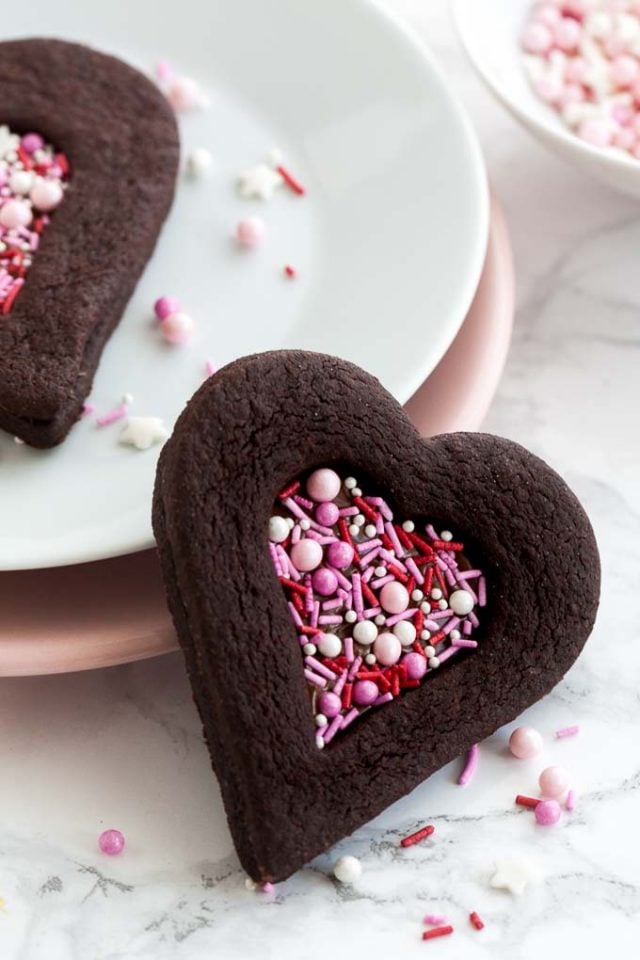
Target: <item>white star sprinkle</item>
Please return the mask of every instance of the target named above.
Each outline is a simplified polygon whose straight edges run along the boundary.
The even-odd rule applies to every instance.
[[[126,425],[122,430],[119,436],[119,443],[132,446],[140,450],[147,450],[153,445],[163,441],[168,437],[168,433],[161,419],[156,417],[129,417]]]
[[[241,196],[245,198],[257,198],[266,200],[271,197],[275,189],[284,183],[283,178],[279,172],[266,164],[260,163],[241,174],[238,179],[238,189]]]
[[[508,890],[511,894],[522,895],[528,884],[538,882],[541,878],[541,872],[538,866],[525,858],[517,860],[506,859],[497,861],[496,870],[490,881],[492,887]]]

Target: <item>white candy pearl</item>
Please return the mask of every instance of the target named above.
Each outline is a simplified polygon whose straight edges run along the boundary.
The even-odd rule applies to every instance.
[[[472,612],[474,606],[474,602],[473,598],[469,592],[465,590],[456,590],[449,596],[449,604],[454,613],[458,616],[465,616]]]
[[[302,530],[306,531],[310,529],[310,522],[308,519],[304,518],[299,521],[299,525]]]
[[[364,531],[367,537],[372,538],[376,537],[377,531],[376,527],[372,524],[367,524]]]
[[[339,858],[336,862],[333,868],[333,872],[336,879],[342,883],[347,884],[352,884],[360,878],[362,871],[362,867],[360,861],[356,858],[348,855]]]
[[[419,589],[416,589],[412,592],[411,597],[414,602],[418,602],[422,601],[424,596],[423,592]]]
[[[454,630],[451,630],[450,635],[449,635],[452,640],[455,640],[460,639],[461,635],[460,631],[456,629],[452,629]]]
[[[442,599],[438,601],[438,608],[441,610],[445,610],[449,607],[448,606],[447,600],[443,599]]]
[[[316,747],[321,750],[325,747],[324,739],[321,732],[318,732],[315,739]]]
[[[312,643],[308,643],[303,646],[303,650],[305,654],[311,656],[315,654],[317,650],[316,645]]]
[[[431,632],[428,630],[423,630],[421,633],[421,638],[424,642],[425,641],[429,640],[431,637]]]
[[[378,634],[378,630],[374,623],[369,620],[365,620],[356,624],[353,630],[353,639],[358,643],[367,646],[371,645],[375,640]]]
[[[379,626],[381,626],[385,624],[386,619],[384,615],[380,614],[378,614],[374,619],[375,624]]]
[[[428,661],[428,663],[429,667],[434,669],[440,666],[440,661],[437,656],[431,656]]]
[[[362,495],[362,491],[359,487],[355,486],[357,487],[353,487],[351,492],[353,497],[357,497],[355,496],[361,497]]]
[[[323,727],[327,725],[328,721],[327,717],[323,714],[318,713],[315,717],[315,723],[317,727]]]
[[[347,490],[353,490],[357,486],[357,482],[354,477],[348,476],[344,481],[344,485]]]
[[[364,662],[368,665],[373,665],[377,662],[376,659],[375,655],[371,653],[368,654],[364,656]]]
[[[398,639],[399,639],[402,646],[409,646],[416,640],[416,630],[413,624],[407,620],[400,621],[394,625],[393,632]]]
[[[187,171],[190,176],[199,177],[207,173],[211,167],[212,161],[212,156],[209,150],[203,147],[192,150],[187,159]]]
[[[431,598],[434,600],[440,600],[442,597],[442,591],[440,588],[436,587],[431,590]]]
[[[402,523],[402,529],[406,532],[410,533],[415,531],[415,524],[412,520],[407,520]]]
[[[385,576],[387,571],[385,566],[380,566],[376,568],[375,569],[374,574],[375,572],[376,577],[383,577]]]
[[[352,523],[357,527],[361,527],[365,525],[365,518],[362,514],[358,514],[353,518]]]
[[[17,171],[10,177],[9,184],[11,191],[15,194],[24,195],[28,194],[33,183],[33,175],[31,172],[23,171]]]
[[[317,645],[320,652],[323,656],[331,658],[338,656],[342,650],[342,644],[340,639],[334,634],[329,633],[320,635]]]
[[[355,524],[351,524],[348,529],[350,534],[353,538],[358,536],[360,532],[360,528],[356,525]]]
[[[430,645],[427,645],[424,650],[425,654],[428,658],[432,658],[434,657],[436,652],[434,647]]]
[[[349,609],[345,614],[345,621],[348,623],[355,623],[357,619],[357,615],[355,611]]]
[[[295,521],[290,517],[289,517],[285,519],[290,530],[292,530],[295,525]]]
[[[440,534],[440,538],[442,541],[449,542],[453,540],[453,535],[451,531],[447,530],[443,530]]]
[[[280,543],[284,541],[289,534],[289,526],[286,519],[280,516],[276,515],[271,517],[269,521],[268,534],[269,540],[274,543]]]

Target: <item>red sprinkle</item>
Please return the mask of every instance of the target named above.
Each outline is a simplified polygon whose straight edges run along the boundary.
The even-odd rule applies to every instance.
[[[7,315],[11,309],[16,298],[22,286],[22,282],[15,281],[7,294],[2,305],[2,315]]]
[[[295,481],[279,493],[279,499],[284,500],[290,497],[297,492],[300,487],[300,481]]]
[[[286,264],[283,269],[285,275],[290,278],[294,278],[297,276],[297,272],[295,268],[290,264]]]
[[[394,524],[394,528],[399,539],[401,543],[407,550],[411,550],[413,545],[405,530],[398,524]]]
[[[353,542],[348,530],[348,525],[345,519],[342,518],[338,521],[338,525],[341,539],[346,542],[350,544],[355,549]]]
[[[435,831],[435,827],[429,824],[423,827],[414,833],[403,838],[400,842],[402,847],[409,847],[432,835]]]
[[[276,167],[277,172],[281,175],[287,185],[298,195],[305,195],[306,191],[302,185],[282,164]]]
[[[342,705],[344,709],[350,709],[352,702],[352,691],[353,683],[346,683],[343,689],[342,694]]]
[[[457,552],[462,551],[464,547],[462,543],[450,541],[434,540],[433,542],[433,546],[435,549],[452,551]]]
[[[485,926],[484,923],[477,912],[473,911],[475,912],[471,912],[469,918],[472,925],[478,930],[482,930]]]
[[[359,509],[362,514],[373,523],[376,523],[378,516],[377,512],[372,508],[359,495],[352,498],[353,502]]]
[[[437,927],[424,931],[422,935],[422,940],[429,940],[451,934],[455,931],[452,925],[447,925],[445,926]]]
[[[282,585],[292,591],[301,595],[302,596],[306,596],[306,588],[301,584],[281,576],[279,579]]]
[[[517,795],[515,799],[515,804],[534,809],[540,801],[538,799],[529,797],[522,795]]]
[[[370,588],[367,583],[361,582],[361,587],[363,595],[370,607],[379,607],[379,601],[378,599]]]

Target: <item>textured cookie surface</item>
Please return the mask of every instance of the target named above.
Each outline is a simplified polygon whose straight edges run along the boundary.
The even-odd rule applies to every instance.
[[[47,447],[61,442],[79,415],[106,340],[116,325],[153,248],[172,201],[179,156],[178,134],[174,116],[163,96],[148,79],[119,60],[77,44],[48,39],[32,39],[0,43],[0,122],[17,133],[35,130],[70,159],[71,177],[64,199],[44,234],[23,289],[9,315],[0,318],[0,426],[35,446]]]
[[[372,377],[350,364],[325,356],[293,351],[266,354],[234,362],[206,382],[187,407],[160,458],[154,501],[154,523],[168,596],[240,860],[254,880],[282,879],[405,794],[433,772],[511,719],[553,687],[577,657],[592,627],[599,595],[599,559],[589,521],[568,486],[547,465],[514,443],[484,434],[457,434],[422,440],[392,397]],[[315,749],[316,732],[301,664],[298,637],[268,550],[267,532],[275,498],[288,483],[316,466],[330,466],[370,478],[404,517],[429,517],[438,528],[455,529],[487,576],[488,600],[477,633],[478,646],[443,665],[426,683],[361,719],[323,750]]]

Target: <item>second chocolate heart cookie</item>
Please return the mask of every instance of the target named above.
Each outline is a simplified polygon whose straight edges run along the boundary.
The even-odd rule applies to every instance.
[[[323,355],[281,351],[235,361],[206,382],[186,408],[160,458],[154,502],[154,523],[168,596],[238,853],[245,869],[257,881],[283,879],[549,691],[574,661],[591,630],[599,597],[599,559],[591,527],[578,501],[556,473],[519,445],[485,434],[457,434],[422,440],[396,402],[375,379],[351,364]]]

